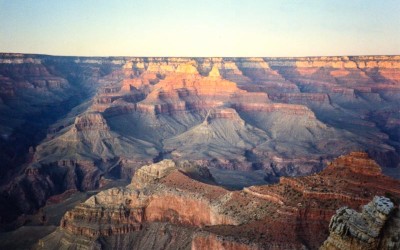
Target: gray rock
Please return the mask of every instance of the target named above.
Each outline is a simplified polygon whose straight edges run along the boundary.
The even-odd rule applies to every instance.
[[[322,249],[390,249],[389,246],[383,246],[386,244],[381,244],[382,237],[381,233],[385,224],[390,217],[391,212],[394,210],[394,204],[386,197],[375,196],[373,200],[363,207],[361,214],[352,209],[345,207],[338,209],[332,218],[329,227],[330,235],[321,248]],[[392,245],[396,243],[384,241]]]

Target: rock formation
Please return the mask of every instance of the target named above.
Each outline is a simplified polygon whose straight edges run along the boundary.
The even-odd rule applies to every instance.
[[[371,202],[364,206],[361,213],[357,213],[355,210],[344,207],[337,210],[335,215],[333,216],[329,225],[330,236],[328,238],[320,249],[396,249],[400,248],[400,242],[398,236],[399,224],[395,225],[388,225],[384,233],[384,228],[387,221],[391,216],[397,216],[397,219],[391,218],[394,221],[400,219],[398,215],[393,215],[394,205],[388,198],[376,196]],[[393,232],[397,231],[397,235]],[[388,231],[392,229],[392,232]]]
[[[18,215],[33,212],[44,204],[49,197],[60,194],[69,189],[85,190],[99,187],[101,178],[131,178],[138,167],[165,159],[176,161],[192,161],[199,165],[241,170],[263,170],[273,179],[283,176],[308,175],[322,170],[330,159],[355,150],[366,150],[383,168],[384,172],[396,176],[400,160],[398,111],[400,92],[399,56],[320,57],[282,58],[147,58],[121,57],[97,58],[14,54],[0,54],[0,158],[2,162],[0,174],[0,201],[1,221],[5,223],[15,220]]]
[[[383,238],[382,231],[385,223],[396,223],[390,215],[394,205],[387,198],[375,197],[390,192],[397,200],[400,196],[400,182],[380,174],[379,166],[364,153],[355,152],[349,155],[343,156],[334,161],[320,174],[304,177],[281,178],[280,183],[274,185],[252,186],[240,191],[229,191],[216,185],[207,168],[202,168],[190,162],[177,163],[170,160],[165,160],[155,164],[144,166],[136,172],[130,185],[125,188],[113,188],[99,193],[66,213],[56,231],[39,241],[37,249],[73,248],[77,247],[94,248],[145,248],[160,249],[164,248],[221,249],[291,249],[308,248],[315,249],[322,245],[330,230],[331,234],[327,241],[340,245],[336,238],[332,238],[333,232],[340,238],[347,232],[363,241],[390,244],[398,244],[391,238]],[[364,209],[361,215],[351,210],[371,201]],[[329,220],[342,205],[350,207],[338,210],[329,225]]]

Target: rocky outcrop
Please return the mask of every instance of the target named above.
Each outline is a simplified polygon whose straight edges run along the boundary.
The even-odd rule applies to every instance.
[[[377,163],[369,157],[367,153],[365,152],[352,152],[348,156],[340,157],[336,160],[334,164],[347,166],[352,172],[356,173],[360,173],[364,175],[376,176],[381,174],[381,169]],[[330,170],[329,168],[327,171]]]
[[[166,160],[159,163],[145,166],[136,173],[132,181],[132,188],[116,188],[107,190],[96,195],[90,198],[84,203],[76,207],[72,210],[66,213],[61,222],[61,228],[72,234],[87,237],[93,240],[103,237],[128,233],[141,230],[144,223],[148,222],[167,221],[183,225],[199,226],[221,224],[231,224],[236,222],[227,216],[221,215],[214,209],[210,207],[212,202],[198,193],[191,192],[194,196],[189,193],[179,191],[167,185],[172,180],[168,179],[163,184],[159,181],[168,175],[172,178],[177,178],[183,182],[188,182],[197,183],[200,188],[201,184],[183,174],[195,174],[199,177],[207,178],[211,177],[208,172],[201,171],[188,163],[181,163],[177,165],[172,161]],[[220,193],[224,190],[216,188]]]
[[[355,210],[344,207],[340,208],[332,218],[329,227],[330,235],[323,245],[320,249],[398,249],[400,246],[398,235],[387,235],[383,233],[386,222],[393,215],[394,205],[388,198],[375,196],[373,200],[362,208],[361,213],[357,213]]]
[[[162,162],[150,165],[147,165],[142,167],[136,171],[134,176],[134,180],[132,183],[136,188],[140,188],[155,182],[169,174],[172,170],[176,169],[175,167],[175,163],[171,160],[164,160]]]
[[[247,103],[245,104],[235,105],[235,109],[236,108],[240,111],[261,111],[266,113],[275,112],[282,112],[283,114],[292,115],[305,116],[309,118],[314,118],[315,120],[315,116],[314,114],[310,109],[305,106],[299,105],[289,105],[281,103],[267,104],[257,104]]]
[[[330,99],[328,94],[322,93],[280,93],[278,94],[269,95],[269,96],[273,101],[287,103],[299,104],[308,105],[330,105]]]
[[[348,232],[367,242],[372,237],[380,244],[389,240],[382,241],[381,233],[387,223],[393,223],[390,215],[394,205],[385,198],[376,197],[370,204],[365,206],[362,215],[350,210],[366,203],[376,195],[382,195],[390,189],[393,197],[400,197],[400,183],[379,173],[371,175],[372,168],[378,166],[368,159],[366,154],[356,152],[333,161],[322,173],[306,177],[287,178],[274,185],[252,186],[240,191],[229,191],[214,184],[211,174],[205,169],[201,170],[194,164],[189,162],[178,163],[168,160],[145,166],[136,172],[131,184],[125,188],[114,188],[101,192],[66,213],[57,231],[41,240],[38,247],[42,249],[66,246],[77,246],[70,239],[86,247],[98,242],[115,242],[121,239],[125,247],[140,240],[132,235],[142,235],[151,225],[164,228],[164,223],[180,229],[191,241],[179,243],[183,246],[198,249],[220,248],[225,249],[281,249],[318,248],[328,236],[329,231],[339,233]],[[344,205],[351,207],[339,210],[328,227],[330,219],[337,209]],[[355,165],[368,171],[353,171]],[[175,234],[168,230],[168,235]],[[158,245],[158,239],[153,243]]]
[[[83,115],[76,118],[74,125],[74,129],[77,131],[88,131],[92,130],[97,131],[109,130],[108,126],[107,126],[106,122],[100,113],[88,113]]]
[[[398,188],[392,188],[393,185],[396,186],[396,182],[382,175],[380,167],[376,162],[369,158],[368,154],[364,152],[353,152],[348,155],[339,157],[327,166],[320,174],[299,178],[295,178],[281,177],[280,182],[302,193],[304,197],[311,199],[315,198],[323,200],[340,200],[344,202],[356,204],[368,202],[368,198],[372,192],[377,192],[372,188],[379,188],[381,196],[387,192],[400,195]],[[359,195],[355,195],[351,192],[343,192],[348,188],[352,188],[359,191]],[[343,182],[343,178],[347,179],[350,175],[354,177]],[[379,177],[379,181],[374,182],[374,180]]]

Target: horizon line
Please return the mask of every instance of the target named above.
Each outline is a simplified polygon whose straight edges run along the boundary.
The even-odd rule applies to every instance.
[[[350,54],[330,55],[315,55],[301,56],[297,55],[291,56],[142,56],[120,55],[67,55],[59,54],[35,53],[13,52],[4,52],[0,51],[0,55],[3,56],[8,54],[11,55],[18,55],[43,56],[58,57],[93,58],[97,57],[98,58],[306,58],[329,57],[352,57],[375,56],[400,56],[400,54],[354,54],[348,55]]]

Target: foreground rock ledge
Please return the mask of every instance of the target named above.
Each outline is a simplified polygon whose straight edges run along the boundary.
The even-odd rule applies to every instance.
[[[393,204],[385,198],[375,196],[389,193],[395,200],[400,198],[400,182],[381,174],[379,166],[364,153],[356,152],[337,158],[321,173],[305,177],[289,178],[282,178],[279,184],[248,187],[241,191],[230,191],[216,185],[208,169],[189,162],[176,162],[167,160],[143,167],[136,172],[131,184],[124,188],[113,188],[99,193],[65,214],[58,229],[38,242],[37,249],[208,249],[317,249],[326,241],[324,249],[335,249],[330,247],[343,245],[341,237],[349,233],[367,245],[382,242],[396,246],[395,239],[385,235],[393,235],[392,229],[385,229],[384,224],[399,226],[397,217],[390,216],[394,210]],[[368,203],[360,215],[353,210]],[[334,214],[330,227],[329,222]],[[349,208],[338,209],[344,206]],[[336,232],[337,237],[331,232]]]

